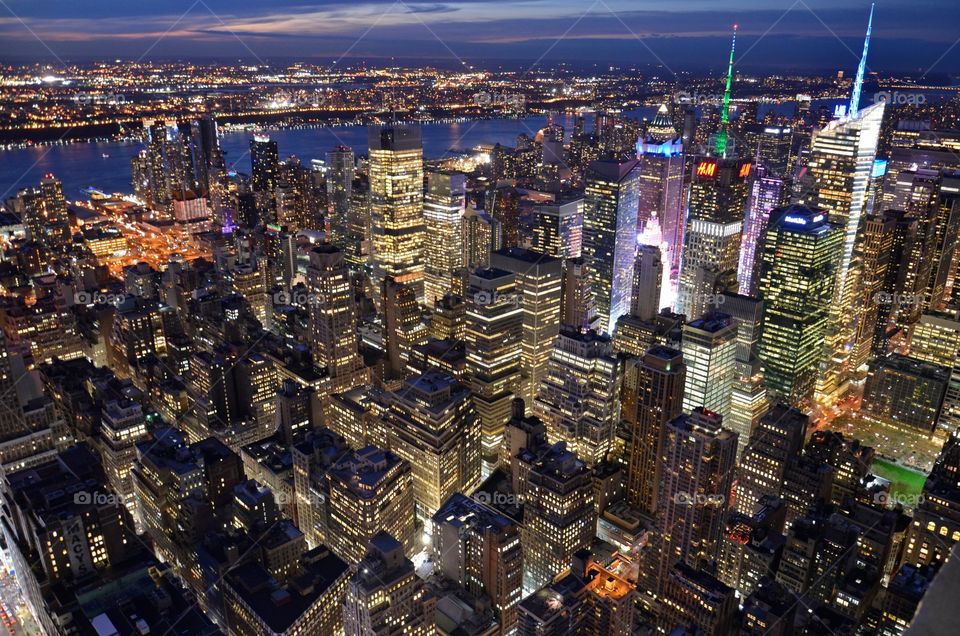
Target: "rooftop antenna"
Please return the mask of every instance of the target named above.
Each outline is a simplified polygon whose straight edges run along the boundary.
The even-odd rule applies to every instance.
[[[715,154],[722,157],[725,156],[728,138],[729,110],[731,95],[732,75],[733,71],[736,36],[738,25],[734,23],[732,41],[729,58],[725,89],[722,108],[720,129],[716,137],[715,144]]]
[[[871,5],[867,28],[862,53],[853,87],[849,108],[849,117],[855,117],[858,112],[863,83],[866,67],[866,63],[869,45],[872,29],[872,22],[874,11],[874,2]]]

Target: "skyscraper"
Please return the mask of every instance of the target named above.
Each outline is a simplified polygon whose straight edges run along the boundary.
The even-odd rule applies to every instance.
[[[327,152],[326,159],[328,168],[326,176],[329,220],[332,242],[342,247],[345,252],[356,252],[359,248],[354,238],[350,235],[348,221],[350,200],[355,171],[355,156],[352,148],[340,145]]]
[[[251,181],[252,189],[259,199],[261,210],[268,210],[268,219],[275,220],[273,209],[277,183],[279,176],[279,155],[277,143],[265,135],[255,135],[250,144],[251,168],[252,166]]]
[[[463,220],[465,200],[465,175],[457,172],[430,170],[427,174],[427,190],[424,200],[424,214],[428,239],[425,243],[425,297],[427,305],[431,306],[448,293],[462,294],[463,270],[465,266],[463,243]]]
[[[683,204],[684,180],[684,149],[670,123],[670,136],[661,143],[641,141],[637,143],[637,156],[640,174],[638,220],[643,230],[648,225],[657,225],[665,248],[663,256],[669,279],[674,286],[679,273],[685,224],[685,212]]]
[[[310,341],[315,365],[327,368],[333,392],[342,392],[364,383],[367,379],[367,373],[358,351],[357,307],[343,253],[339,248],[329,244],[324,244],[313,248],[309,255],[310,260],[306,274],[309,297]]]
[[[582,252],[583,230],[583,213],[584,199],[579,198],[569,200],[540,204],[534,209],[533,251],[561,259],[579,258]]]
[[[732,389],[736,371],[737,325],[728,314],[712,313],[684,325],[681,346],[687,371],[683,403],[684,410],[692,411],[699,406],[727,417],[730,413]]]
[[[465,337],[467,365],[474,402],[481,424],[485,467],[493,468],[496,464],[504,427],[510,416],[512,399],[519,394],[521,387],[521,366],[523,331],[523,314],[514,274],[500,269],[477,269],[471,276],[468,293]]]
[[[686,370],[681,352],[660,345],[649,349],[642,358],[632,358],[626,364],[622,394],[622,417],[630,430],[630,446],[627,452],[627,500],[648,514],[654,515],[658,507],[657,499],[662,467],[661,460],[661,448],[666,423],[683,413],[682,408]]]
[[[640,173],[637,160],[619,161],[612,158],[592,162],[587,172],[584,211],[583,254],[598,313],[600,332],[612,333],[619,317],[629,312],[635,254]]]
[[[604,459],[611,448],[615,430],[620,418],[619,397],[623,371],[621,361],[613,355],[610,338],[592,331],[581,331],[564,327],[560,333],[545,373],[540,382],[532,410],[546,425],[549,439],[553,443],[561,441],[591,468]]]
[[[779,497],[788,465],[792,459],[798,456],[804,441],[809,418],[797,409],[783,403],[777,403],[760,421],[759,426],[749,434],[749,443],[741,458],[737,472],[734,502],[735,510],[749,517],[758,511],[761,499],[766,496]]]
[[[491,266],[514,274],[518,300],[522,308],[521,375],[520,397],[531,406],[547,368],[560,327],[560,316],[562,273],[563,262],[559,259],[521,248],[514,247],[494,252],[491,256]]]
[[[637,248],[637,254],[635,264],[630,315],[634,316],[644,321],[650,321],[659,313],[661,290],[664,266],[661,259],[661,249],[657,246],[640,244]]]
[[[812,397],[818,370],[823,354],[823,343],[834,295],[837,268],[841,257],[842,229],[829,221],[826,212],[801,206],[789,206],[773,212],[763,246],[760,291],[765,306],[758,355],[764,364],[767,387],[772,393],[793,404],[807,404]]]
[[[371,221],[373,249],[373,278],[378,286],[389,274],[398,282],[414,289],[419,302],[424,300],[424,238],[423,165],[421,133],[419,127],[394,124],[382,127],[371,126],[368,130]]]
[[[667,423],[661,448],[662,469],[658,502],[658,522],[663,535],[657,582],[666,583],[669,571],[680,561],[695,569],[715,559],[718,546],[724,527],[724,519],[736,460],[737,434],[722,427],[722,417],[718,414],[697,406],[690,414],[682,414]]]
[[[881,102],[834,120],[813,136],[807,170],[806,185],[810,186],[799,199],[800,203],[825,210],[831,222],[842,226],[841,252],[835,271],[836,277],[824,341],[825,368],[817,381],[817,393],[832,397],[843,387],[850,372],[849,347],[854,337],[857,317],[856,296],[856,282],[860,267],[859,259],[855,258],[855,247],[868,203],[868,192],[885,106]]]
[[[770,406],[763,377],[762,364],[757,355],[763,314],[763,301],[753,297],[736,294],[724,294],[723,299],[723,311],[729,315],[737,327],[737,345],[735,359],[735,374],[732,386],[730,415],[726,420],[726,426],[739,435],[738,457],[742,452],[750,435]]]

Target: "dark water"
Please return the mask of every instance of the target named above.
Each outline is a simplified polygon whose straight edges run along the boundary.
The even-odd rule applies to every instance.
[[[131,160],[144,146],[139,142],[97,142],[35,147],[0,151],[0,201],[15,194],[18,189],[38,184],[43,174],[52,173],[62,180],[66,197],[71,200],[85,198],[81,191],[91,186],[106,192],[131,192]],[[512,146],[521,132],[532,136],[545,125],[546,117],[530,117],[520,120],[485,120],[423,125],[422,130],[425,158],[437,159],[450,155],[451,149],[465,150],[481,143],[499,143]],[[307,164],[312,159],[324,159],[327,151],[340,144],[351,146],[359,156],[367,152],[367,130],[364,125],[330,128],[269,130],[268,135],[277,142],[282,159],[294,154]],[[242,131],[223,134],[221,141],[228,166],[240,172],[250,173],[249,143],[254,133]],[[572,130],[572,117],[559,117],[558,123]]]

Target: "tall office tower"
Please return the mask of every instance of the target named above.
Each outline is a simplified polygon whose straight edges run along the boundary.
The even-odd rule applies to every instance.
[[[142,177],[146,179],[136,189],[144,194],[147,202],[157,209],[165,209],[169,204],[173,195],[171,180],[170,167],[167,159],[169,142],[171,137],[170,129],[176,127],[175,122],[160,120],[145,119],[142,124],[147,132],[147,147],[145,151],[145,155],[141,155],[140,162],[142,170]]]
[[[346,636],[380,636],[390,634],[403,634],[413,636],[424,636],[433,633],[433,611],[428,611],[427,592],[411,561],[405,557],[403,545],[386,532],[380,532],[373,538],[366,556],[360,563],[348,583],[343,609],[344,632]]]
[[[873,448],[862,444],[859,440],[845,438],[843,434],[835,431],[820,430],[813,433],[804,449],[804,456],[833,467],[833,480],[831,485],[830,500],[834,505],[840,505],[848,498],[856,498],[863,489],[863,482],[873,461],[875,453]]]
[[[910,343],[910,358],[935,364],[950,370],[950,377],[938,426],[945,431],[954,431],[960,424],[960,320],[955,312],[933,312],[922,315],[918,323],[913,326]]]
[[[389,276],[384,281],[381,295],[384,319],[383,324],[383,339],[388,356],[392,378],[401,378],[405,376],[410,353],[414,347],[425,344],[428,336],[426,327],[421,318],[421,314],[415,293],[412,287],[398,283]]]
[[[854,349],[851,354],[851,367],[858,369],[866,365],[873,353],[878,333],[883,331],[881,305],[884,298],[884,289],[891,266],[896,267],[890,260],[894,253],[896,222],[892,216],[871,214],[866,217],[862,230],[860,252],[863,264],[861,285],[861,307],[854,344]]]
[[[313,248],[308,256],[310,260],[306,270],[307,288],[310,295],[310,343],[315,365],[326,368],[331,379],[331,392],[343,392],[366,382],[367,375],[358,347],[357,322],[357,307],[343,253],[339,248],[329,244],[324,244]]]
[[[270,208],[273,204],[272,198],[276,195],[276,187],[280,169],[279,153],[277,142],[271,140],[269,136],[256,134],[250,143],[251,167],[251,186],[255,194],[261,195],[261,205],[265,204]]]
[[[195,150],[195,166],[201,195],[206,196],[210,194],[212,189],[211,176],[215,174],[220,170],[225,168],[223,154],[219,144],[219,138],[216,120],[210,114],[199,118],[191,124],[191,132],[193,139],[193,146]]]
[[[765,165],[756,165],[744,226],[740,257],[738,275],[740,294],[754,296],[759,293],[759,272],[761,260],[762,245],[772,209],[786,205],[789,191],[782,175],[774,175]]]
[[[825,210],[831,220],[843,228],[841,254],[837,265],[828,325],[824,338],[826,366],[817,381],[817,392],[825,396],[833,396],[844,387],[849,370],[849,353],[854,334],[856,315],[860,309],[856,307],[856,284],[859,268],[855,253],[860,227],[867,210],[868,192],[884,109],[882,101],[863,110],[857,110],[831,122],[813,136],[807,170],[810,186],[800,198],[801,203]]]
[[[689,209],[684,236],[682,261],[680,270],[677,305],[678,311],[691,319],[705,314],[715,294],[738,291],[737,280],[745,210],[749,194],[748,181],[752,166],[750,160],[733,157],[704,156],[693,163],[690,187]]]
[[[630,445],[626,459],[628,464],[626,484],[628,502],[650,515],[655,514],[658,507],[658,486],[661,480],[661,449],[665,424],[682,413],[682,407],[686,370],[682,354],[676,350],[661,346],[655,346],[650,348],[642,358],[632,358],[626,362],[622,394],[622,417],[629,430]]]
[[[933,434],[942,416],[951,373],[950,368],[919,361],[896,353],[892,353],[887,356],[874,360],[870,365],[864,384],[861,410],[867,418],[896,423],[900,430],[913,430],[925,435]]]
[[[225,277],[229,279],[231,291],[244,297],[249,304],[254,315],[264,328],[269,328],[272,320],[272,304],[267,292],[266,269],[258,269],[250,265],[241,265],[226,273]]]
[[[658,225],[665,249],[663,256],[669,276],[674,285],[679,274],[685,225],[685,215],[683,203],[684,177],[684,151],[682,143],[674,132],[661,143],[637,142],[637,156],[640,174],[638,220],[642,230],[651,225]],[[673,130],[672,123],[668,127]]]
[[[519,395],[527,404],[531,405],[546,372],[560,327],[563,260],[514,246],[491,254],[491,266],[514,274],[518,300],[522,308],[521,383]]]
[[[136,513],[136,504],[131,476],[131,472],[136,456],[136,444],[148,438],[145,416],[139,403],[125,400],[110,400],[104,404],[101,410],[101,422],[98,448],[109,486],[127,508],[132,516]]]
[[[343,145],[339,145],[326,153],[327,172],[326,179],[329,221],[331,236],[331,241],[349,252],[350,236],[348,225],[349,209],[353,183],[355,175],[355,156],[352,148]]]
[[[475,596],[488,598],[495,612],[502,633],[509,633],[517,622],[517,605],[521,599],[523,576],[523,560],[520,543],[520,527],[517,522],[460,493],[456,493],[441,506],[433,518],[432,551],[435,571],[458,584]]]
[[[710,636],[721,636],[734,633],[737,617],[738,602],[734,590],[706,571],[701,571],[682,562],[669,570],[665,579],[661,605],[657,617],[658,634],[702,634]],[[689,631],[674,631],[678,628]]]
[[[483,212],[473,209],[466,209],[463,220],[463,245],[464,255],[463,262],[470,270],[489,267],[491,252],[502,248],[502,236],[500,223]]]
[[[770,573],[775,572],[781,553],[784,540],[782,533],[786,510],[784,503],[776,497],[766,497],[759,502],[756,513],[749,516],[732,510],[728,515],[716,566],[716,572],[719,579],[736,590],[741,598],[748,596],[762,583],[762,578]]]
[[[730,415],[732,388],[736,373],[737,335],[737,323],[727,314],[713,313],[683,325],[681,348],[687,369],[683,403],[684,410],[690,411],[700,406],[716,413],[725,418]]]
[[[62,182],[50,173],[44,175],[40,182],[39,195],[35,206],[31,206],[24,212],[24,219],[30,230],[30,238],[53,250],[61,249],[69,245],[71,238],[67,204],[63,192]]]
[[[495,466],[505,424],[510,418],[512,399],[521,391],[521,366],[523,331],[523,310],[520,304],[515,275],[500,269],[477,269],[471,276],[468,293],[465,335],[467,366],[474,403],[481,423],[485,474]]]
[[[956,545],[960,540],[960,432],[954,430],[944,444],[931,472],[923,486],[923,497],[915,509],[912,522],[907,534],[903,563],[914,565],[925,565],[943,562],[952,553],[956,559],[957,550]]]
[[[382,127],[371,126],[368,130],[372,241],[373,245],[373,277],[377,288],[387,276],[391,276],[399,283],[413,287],[419,303],[423,302],[425,228],[423,203],[423,165],[421,132],[418,126],[391,125]]]
[[[371,231],[371,197],[369,180],[365,174],[355,176],[353,181],[348,205],[347,228],[347,239],[344,248],[348,262],[352,269],[359,269],[368,264],[372,248]]]
[[[619,398],[623,375],[622,362],[613,355],[610,338],[592,331],[580,331],[565,327],[561,329],[545,373],[540,382],[532,410],[546,425],[550,443],[564,442],[590,469],[602,461],[611,449],[616,427],[620,420],[621,411]]]
[[[770,406],[763,377],[762,365],[757,355],[763,311],[763,301],[753,297],[726,293],[723,297],[723,311],[730,316],[737,327],[737,346],[735,356],[735,376],[732,384],[730,416],[726,420],[727,427],[739,435],[738,458],[743,451],[750,435]]]
[[[327,536],[329,547],[348,563],[359,563],[367,553],[365,547],[379,531],[388,532],[403,544],[405,551],[412,553],[416,544],[414,499],[411,465],[393,453],[371,445],[342,456],[328,471],[329,493],[327,504],[329,519],[329,532]]]
[[[481,434],[477,414],[472,404],[470,390],[447,375],[435,372],[408,378],[401,390],[392,394],[390,407],[384,417],[388,425],[389,447],[413,467],[413,486],[417,516],[420,521],[427,521],[454,492],[470,492],[479,485],[481,477]]]
[[[812,399],[820,363],[823,358],[823,340],[827,332],[831,305],[836,299],[835,288],[837,271],[842,255],[843,229],[829,221],[826,212],[801,206],[788,206],[774,211],[763,245],[760,290],[764,311],[758,354],[763,363],[766,383],[771,395],[795,405],[808,405]]]
[[[432,170],[427,172],[427,190],[424,200],[424,215],[426,224],[425,259],[425,302],[429,307],[448,293],[462,294],[462,271],[465,266],[463,243],[463,223],[466,175],[457,172]]]
[[[629,312],[635,253],[640,177],[637,159],[622,161],[605,158],[591,163],[586,175],[583,240],[583,255],[599,318],[599,331],[612,334],[618,318]]]
[[[581,257],[583,236],[583,214],[584,200],[580,198],[540,204],[534,208],[533,251],[564,260]]]
[[[589,547],[595,533],[597,517],[590,468],[561,443],[551,447],[530,466],[523,495],[524,505],[524,523],[520,533],[524,563],[523,592],[527,595],[547,584],[568,567],[574,554],[579,550]]]
[[[791,460],[798,456],[803,446],[809,417],[797,409],[783,403],[778,403],[764,415],[756,429],[750,432],[749,443],[741,458],[737,471],[733,505],[735,510],[746,516],[753,516],[759,509],[761,500],[766,496],[780,497],[787,468]]]
[[[588,268],[583,259],[569,259],[564,262],[563,277],[563,284],[561,300],[561,324],[579,329],[599,329],[599,319],[597,315],[595,299],[588,273]]]
[[[497,186],[486,191],[485,208],[493,219],[499,223],[502,231],[502,247],[507,248],[520,246],[522,241],[521,232],[521,212],[520,203],[522,196],[513,186]]]
[[[658,522],[663,534],[657,581],[661,584],[665,583],[669,572],[679,560],[695,569],[714,560],[724,527],[724,518],[731,487],[736,458],[737,434],[722,427],[722,417],[718,414],[697,406],[690,414],[683,414],[666,423],[661,451],[662,472],[658,498]]]
[[[433,313],[430,324],[430,337],[436,340],[464,340],[465,334],[466,312],[467,305],[462,296],[451,294],[447,294],[435,302]]]
[[[657,246],[640,244],[637,248],[637,254],[635,263],[630,314],[645,321],[651,321],[659,312],[662,280],[664,268],[661,258],[661,249]]]

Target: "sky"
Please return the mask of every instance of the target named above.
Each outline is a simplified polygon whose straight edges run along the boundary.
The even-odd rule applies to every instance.
[[[855,72],[869,11],[868,0],[464,0],[427,2],[410,0],[336,0],[320,2],[301,0],[0,0],[0,61],[41,61],[53,64],[90,59],[238,59],[266,63],[285,59],[324,60],[386,59],[484,67],[569,63],[660,67],[666,74],[716,69],[725,65],[732,24],[739,23],[737,66],[744,70]],[[957,0],[880,0],[877,4],[868,67],[878,73],[908,72],[938,77],[960,72],[960,13]]]

